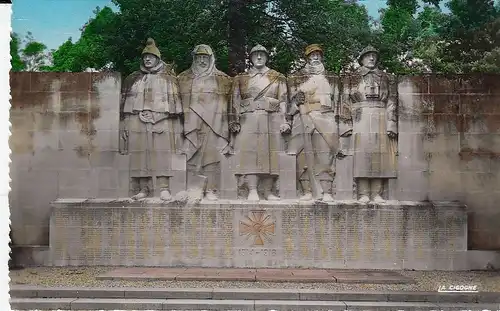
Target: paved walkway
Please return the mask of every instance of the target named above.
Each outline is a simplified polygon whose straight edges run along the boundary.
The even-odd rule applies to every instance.
[[[345,270],[317,269],[234,269],[227,268],[225,269],[215,268],[120,268],[97,276],[98,280],[123,280],[146,281],[164,281],[168,280],[183,281],[228,281],[271,282],[322,283],[355,283],[378,284],[403,284],[414,283],[414,280],[395,271],[381,271]]]

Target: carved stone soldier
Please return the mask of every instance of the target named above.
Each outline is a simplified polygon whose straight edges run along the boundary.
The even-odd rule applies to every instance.
[[[121,140],[120,149],[121,154],[130,154],[130,174],[132,185],[132,189],[135,194],[132,198],[136,200],[144,198],[153,193],[158,188],[161,199],[168,200],[172,198],[169,185],[169,180],[172,175],[171,156],[178,151],[182,137],[182,124],[179,117],[182,113],[182,108],[177,80],[166,67],[165,63],[161,61],[161,55],[159,50],[156,46],[154,40],[150,38],[142,53],[142,62],[139,70],[131,74],[125,79],[122,90],[122,99],[120,107],[120,136]]]
[[[184,150],[187,154],[188,170],[195,176],[200,174],[207,180],[200,186],[205,193],[205,198],[209,200],[216,200],[220,176],[220,167],[221,154],[227,150],[229,138],[227,109],[231,88],[231,77],[216,69],[214,54],[210,46],[201,44],[195,47],[193,51],[193,62],[191,68],[181,73],[178,77],[184,110],[185,120],[184,126],[185,144]]]
[[[341,132],[341,137],[350,137],[354,154],[354,166],[353,176],[357,182],[358,199],[362,202],[367,202],[371,199],[376,202],[383,201],[382,195],[385,181],[390,178],[396,178],[397,174],[396,164],[398,123],[397,118],[397,90],[394,82],[390,76],[378,68],[379,53],[375,48],[368,46],[360,54],[358,61],[361,66],[351,78],[347,99],[343,104],[341,114],[342,127],[347,125]]]
[[[250,52],[250,56],[253,66],[248,71],[235,77],[233,84],[229,129],[234,134],[233,141],[236,160],[236,169],[235,174],[245,179],[249,190],[248,199],[254,201],[259,199],[257,188],[259,180],[263,183],[264,195],[267,200],[280,200],[276,193],[276,183],[279,172],[279,154],[286,151],[283,136],[287,95],[286,78],[280,73],[267,67],[266,64],[270,53],[262,45],[256,45]]]
[[[311,44],[305,48],[305,56],[307,60],[305,67],[295,74],[291,75],[289,79],[289,90],[292,99],[289,114],[293,118],[292,133],[288,152],[297,154],[299,179],[303,194],[300,200],[310,200],[314,197],[326,201],[333,201],[333,183],[335,171],[335,157],[338,151],[338,137],[337,124],[335,118],[335,92],[338,88],[334,80],[334,76],[325,71],[323,63],[323,51],[318,44]]]

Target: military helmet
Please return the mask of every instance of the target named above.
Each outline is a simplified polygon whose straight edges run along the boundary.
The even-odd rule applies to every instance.
[[[250,54],[251,55],[256,52],[260,51],[265,52],[269,57],[269,53],[267,49],[263,46],[259,44],[255,46],[251,49]]]
[[[157,56],[159,59],[161,56],[161,54],[155,43],[155,42],[152,38],[148,38],[146,43],[146,47],[143,49],[142,54],[142,55],[147,54],[151,54]]]
[[[305,49],[305,53],[304,54],[306,57],[310,55],[313,52],[317,51],[321,53],[322,54],[324,53],[323,50],[319,44],[310,44],[312,45],[308,45]]]
[[[202,44],[200,44],[195,47],[193,51],[193,55],[207,55],[211,56],[213,54],[211,49],[208,45]]]
[[[366,54],[371,53],[376,53],[378,57],[379,55],[379,51],[375,48],[373,46],[369,45],[370,46],[365,47],[361,52],[358,57],[358,62],[361,66],[362,64],[362,59]]]

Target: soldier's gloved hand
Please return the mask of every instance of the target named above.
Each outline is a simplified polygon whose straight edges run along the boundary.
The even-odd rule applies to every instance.
[[[144,110],[140,112],[143,117],[147,119],[153,118],[152,117],[152,112],[149,110]]]
[[[229,128],[230,132],[235,133],[239,133],[241,129],[241,128],[240,124],[235,122],[231,122],[230,124],[229,122]]]
[[[299,91],[294,97],[295,104],[299,106],[305,104],[305,93],[303,91]]]
[[[147,110],[143,110],[142,112],[141,110],[139,117],[142,122],[149,123],[154,123],[153,117],[153,113],[151,111]]]
[[[337,158],[342,159],[346,157],[347,155],[345,151],[341,149],[341,150],[338,151],[336,155]]]
[[[387,131],[387,134],[389,138],[394,139],[398,136],[397,135],[395,132],[391,131]]]
[[[285,123],[280,126],[280,133],[283,134],[290,134],[291,132],[291,128],[290,124],[286,123]]]

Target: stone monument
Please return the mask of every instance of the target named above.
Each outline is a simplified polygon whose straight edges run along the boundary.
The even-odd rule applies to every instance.
[[[356,180],[358,197],[359,201],[366,203],[371,199],[376,202],[383,202],[383,186],[388,184],[386,180],[397,177],[397,135],[398,131],[397,110],[397,92],[393,78],[378,68],[379,54],[375,48],[368,46],[359,54],[358,61],[361,66],[354,75],[350,77],[350,84],[342,106],[341,117],[343,129],[340,134],[342,138],[349,138],[354,155],[353,176]]]
[[[239,75],[234,79],[230,111],[229,130],[233,133],[232,142],[236,159],[236,168],[234,173],[246,182],[248,189],[248,201],[259,201],[258,186],[259,182],[262,183],[265,199],[270,200],[279,200],[276,187],[276,182],[279,175],[279,154],[285,152],[285,144],[282,135],[288,130],[282,126],[286,124],[285,114],[286,110],[287,92],[286,80],[285,76],[266,66],[270,54],[265,47],[258,45],[251,49],[250,54],[252,66],[248,71]]]
[[[178,77],[184,111],[184,125],[185,145],[183,149],[187,155],[188,175],[188,186],[197,188],[209,200],[217,200],[217,193],[220,186],[220,169],[221,155],[229,152],[228,138],[229,139],[227,107],[231,88],[231,77],[215,68],[215,57],[211,47],[207,45],[202,44],[195,47],[193,51],[193,62],[191,68],[181,73]]]
[[[303,193],[301,200],[307,201],[316,198],[325,201],[333,201],[333,182],[335,174],[335,159],[338,149],[338,139],[337,126],[335,117],[338,89],[333,76],[325,70],[323,63],[323,51],[318,44],[313,44],[306,47],[304,56],[308,59],[305,67],[296,73],[290,76],[288,81],[291,100],[291,104],[288,112],[292,129],[292,133],[288,151],[297,155],[299,177],[298,177]]]
[[[401,201],[383,200],[383,188],[389,179],[398,183],[397,151],[398,117],[397,112],[398,94],[391,76],[378,69],[378,52],[372,47],[365,48],[358,59],[362,67],[345,81],[326,71],[322,63],[323,51],[316,43],[305,49],[307,64],[287,80],[284,75],[265,66],[270,55],[265,47],[257,45],[250,52],[252,67],[232,80],[215,68],[214,52],[207,44],[194,47],[192,67],[177,77],[161,63],[159,51],[151,38],[144,50],[141,69],[124,80],[120,116],[120,152],[130,159],[130,177],[134,186],[133,200],[116,198],[61,198],[54,201],[50,227],[50,263],[56,266],[74,265],[125,266],[276,268],[297,267],[315,268],[460,270],[465,268],[467,248],[467,210],[461,202]],[[359,200],[339,200],[333,184],[350,183],[342,191],[352,197],[353,175],[358,186]],[[181,193],[190,195],[189,186],[205,191],[205,200],[185,200]],[[297,200],[297,178],[302,188],[302,200]],[[248,186],[248,194],[237,182],[237,177]],[[242,199],[236,196],[239,187]]]
[[[156,46],[154,40],[149,38],[142,53],[142,62],[139,70],[128,76],[123,83],[122,101],[120,107],[120,153],[130,155],[130,168],[131,188],[134,194],[131,198],[135,200],[143,199],[149,195],[155,195],[157,189],[162,200],[171,200],[172,198],[169,180],[173,175],[172,170],[172,158],[177,152],[182,140],[182,123],[179,117],[183,113],[177,80],[166,67],[165,63],[161,61],[161,55],[159,50]]]

